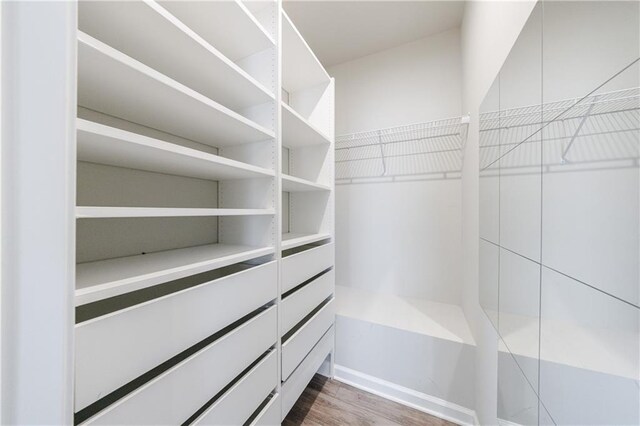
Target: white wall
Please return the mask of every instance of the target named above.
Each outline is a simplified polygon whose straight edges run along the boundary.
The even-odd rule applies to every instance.
[[[458,29],[453,29],[381,52],[331,67],[328,71],[336,80],[336,134],[340,134],[377,129],[456,116],[460,115],[461,79],[460,33]]]
[[[401,295],[424,298],[446,303],[460,304],[461,263],[460,227],[461,213],[460,179],[445,180],[339,185],[336,190],[336,284]],[[341,134],[396,126],[457,116],[461,114],[461,64],[459,31],[454,29],[391,49],[332,67],[328,71],[336,80],[336,133]]]
[[[462,77],[462,110],[471,114],[471,121],[463,165],[462,190],[462,236],[463,240],[462,257],[464,266],[462,300],[464,312],[471,326],[476,342],[476,388],[475,409],[481,424],[496,424],[497,390],[497,335],[479,305],[478,278],[479,205],[478,146],[478,116],[479,106],[518,36],[536,2],[528,0],[519,2],[496,1],[476,2],[467,2],[461,30]]]

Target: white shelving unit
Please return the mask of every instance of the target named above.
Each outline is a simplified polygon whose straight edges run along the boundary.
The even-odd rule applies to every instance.
[[[284,147],[292,148],[325,144],[330,145],[331,141],[326,135],[289,106],[289,105],[282,103],[283,132],[282,138]]]
[[[281,186],[283,191],[281,253],[281,310],[280,330],[282,349],[281,378],[282,384],[282,418],[285,417],[315,372],[325,362],[333,363],[333,333],[335,318],[334,287],[334,248],[333,244],[334,224],[334,83],[286,14],[282,11],[282,92],[285,99],[280,104],[282,123],[282,161]]]
[[[85,33],[78,32],[78,104],[83,107],[208,145],[220,146],[268,140],[274,137],[274,132],[259,125],[199,93],[107,45]]]
[[[208,180],[241,179],[264,177],[275,177],[275,171],[262,168],[148,137],[120,129],[81,119],[78,119],[76,126],[77,130],[77,155],[79,161],[83,161],[120,167]]]
[[[283,174],[282,179],[283,191],[288,192],[298,192],[321,191],[330,191],[331,187],[328,185],[320,184],[313,182],[300,178]]]
[[[76,174],[75,375],[74,403],[75,424],[215,423],[268,424],[280,422],[322,362],[332,362],[334,311],[333,203],[334,83],[276,1],[246,2],[235,0],[219,2],[141,0],[128,2],[82,2],[78,3],[77,60]],[[185,391],[175,395],[176,385]]]
[[[300,246],[314,243],[320,241],[332,238],[332,234],[328,233],[305,234],[301,233],[286,233],[282,235],[282,242],[281,246],[282,250],[286,250]]]
[[[211,35],[206,40],[194,30],[168,11],[179,11],[185,14],[186,22],[192,22],[194,12],[201,16],[215,16],[219,19],[234,19],[242,25],[237,30],[244,34],[236,39],[245,41],[246,33],[250,38],[254,32],[262,33],[252,21],[241,17],[249,18],[242,9],[242,5],[235,2],[223,1],[204,6],[212,9],[208,15],[197,8],[188,7],[188,2],[168,2],[162,5],[154,2],[84,2],[79,5],[79,16],[80,30],[89,33],[110,46],[235,111],[268,102],[273,101],[275,95],[215,47],[231,39],[229,33]],[[257,40],[249,39],[246,47],[253,46],[257,49],[264,50],[274,45],[271,39],[259,44]],[[253,49],[244,48],[240,54],[248,54]],[[220,25],[217,29],[224,28],[225,33],[228,25]],[[204,74],[201,69],[208,69]]]
[[[308,45],[287,14],[283,10],[282,29],[282,46],[284,55],[282,69],[282,85],[288,93],[308,89],[316,86],[329,83],[331,79],[322,65]]]
[[[208,208],[168,208],[146,207],[124,207],[80,206],[76,208],[76,218],[80,219],[97,218],[132,218],[137,217],[141,218],[146,217],[187,217],[210,216],[240,216],[263,215],[275,215],[275,209],[230,209]]]
[[[93,302],[187,276],[268,255],[274,253],[273,248],[269,247],[258,248],[247,246],[220,244],[209,245],[178,249],[148,254],[116,258],[78,264],[76,272],[76,305]]]

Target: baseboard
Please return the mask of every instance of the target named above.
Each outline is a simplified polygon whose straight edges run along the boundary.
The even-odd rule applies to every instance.
[[[356,371],[336,364],[335,367],[334,379],[344,383],[390,400],[438,417],[461,425],[478,425],[475,411],[441,399]]]

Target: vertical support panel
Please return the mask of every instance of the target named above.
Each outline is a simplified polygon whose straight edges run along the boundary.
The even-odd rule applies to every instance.
[[[276,164],[276,220],[277,240],[275,257],[278,265],[278,297],[276,300],[278,312],[277,326],[278,332],[278,339],[276,345],[278,359],[277,368],[277,375],[278,379],[277,392],[280,396],[282,393],[282,384],[281,380],[282,374],[282,332],[281,328],[282,318],[282,250],[283,218],[284,214],[282,185],[283,163],[282,124],[282,94],[283,90],[282,83],[282,56],[283,52],[282,37],[282,14],[283,7],[282,0],[277,0],[274,13],[274,17],[276,24],[274,32],[276,36],[276,52],[275,56],[276,70],[275,96],[276,106],[276,126],[275,130],[277,159]],[[279,398],[278,405],[278,411],[281,422],[283,419],[281,405],[282,398]],[[289,226],[289,221],[287,217],[287,229]],[[287,205],[289,204],[289,200],[287,196]],[[287,208],[287,216],[289,213]]]
[[[2,420],[3,424],[71,424],[73,420],[72,392],[73,386],[73,304],[75,241],[75,170],[76,62],[76,3],[72,1],[59,2],[6,2],[2,4],[2,228]]]

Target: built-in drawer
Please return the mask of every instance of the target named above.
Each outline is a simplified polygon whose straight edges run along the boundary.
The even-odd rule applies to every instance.
[[[328,268],[332,267],[334,263],[334,243],[327,243],[283,258],[281,266],[282,276],[282,293],[290,290],[317,274]]]
[[[306,387],[314,375],[319,369],[329,353],[333,351],[334,345],[334,327],[331,327],[314,347],[285,383],[283,383],[281,392],[282,398],[282,418],[284,419]]]
[[[274,261],[156,299],[80,323],[75,328],[75,406],[78,411],[191,346],[215,333],[277,297],[277,265]]]
[[[330,270],[284,298],[281,303],[281,333],[285,334],[298,323],[318,305],[334,293],[335,284],[335,275],[334,270]]]
[[[181,424],[196,412],[266,351],[277,342],[277,308],[273,306],[240,326],[121,399],[88,420],[87,424],[117,425],[126,424]],[[277,364],[272,364],[272,375],[277,376]],[[119,366],[115,363],[110,370],[117,371]],[[253,412],[249,411],[248,416]]]
[[[281,426],[281,401],[280,394],[275,394],[269,401],[265,407],[260,411],[256,417],[250,424],[250,426]]]
[[[262,360],[226,392],[210,407],[194,421],[193,425],[243,425],[266,398],[277,387],[277,353],[274,349],[266,358]]]
[[[331,299],[292,335],[282,344],[282,380],[286,380],[290,375],[326,332],[335,322],[335,306],[334,299]]]

